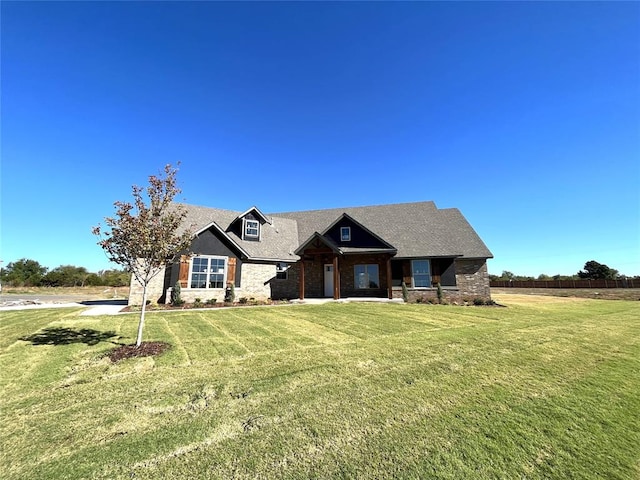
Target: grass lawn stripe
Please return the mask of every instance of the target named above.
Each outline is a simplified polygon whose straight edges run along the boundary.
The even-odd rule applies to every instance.
[[[101,356],[114,344],[45,346],[55,353],[38,364],[50,373],[31,374],[16,384],[10,399],[3,400],[3,456],[0,467],[7,478],[132,478],[238,478],[638,478],[638,455],[640,309],[636,302],[556,301],[547,297],[547,302],[515,299],[508,308],[471,308],[418,305],[342,305],[259,308],[202,312],[159,312],[149,316],[149,339],[182,344],[195,364],[187,366],[179,349],[157,359],[132,359],[113,365]],[[61,326],[135,332],[136,318],[123,323],[122,317],[68,317],[55,320]],[[26,343],[0,350],[0,360],[10,353],[15,373],[41,348]],[[235,349],[221,356],[214,348],[225,341]]]

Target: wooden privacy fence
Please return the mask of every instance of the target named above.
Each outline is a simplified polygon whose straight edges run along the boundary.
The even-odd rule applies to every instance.
[[[630,279],[608,280],[601,279],[599,280],[547,280],[495,281],[490,282],[490,287],[503,288],[566,288],[570,289],[575,288],[640,288],[640,279]]]

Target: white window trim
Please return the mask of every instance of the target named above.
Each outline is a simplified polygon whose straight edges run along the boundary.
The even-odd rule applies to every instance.
[[[243,219],[243,238],[251,238],[256,239],[254,238],[260,239],[261,230],[261,226],[259,221],[258,220],[246,219],[247,218]],[[254,235],[255,234],[250,234],[247,232],[248,228],[254,228],[256,229],[258,233]],[[254,222],[256,225],[256,227],[251,227],[249,226],[249,222]]]
[[[344,242],[351,241],[351,228],[348,226],[344,227],[340,227],[340,238],[341,242]],[[347,238],[345,239],[343,235],[343,229],[346,229],[347,233]]]
[[[288,271],[291,265],[284,262],[278,262],[276,265],[276,280],[287,280],[288,278]],[[285,274],[284,278],[279,278],[277,277],[278,273],[283,273]],[[283,266],[283,269],[278,267]]]
[[[203,288],[191,288],[194,263],[194,258],[205,258],[209,259],[208,264],[210,265],[210,260],[213,259],[219,260],[222,259],[225,263],[224,271],[223,276],[223,287],[208,287],[208,279],[204,289],[210,290],[219,289],[224,289],[227,283],[227,279],[229,263],[229,257],[225,256],[205,255],[197,255],[192,258],[189,267],[189,274],[188,278],[187,289],[198,290],[202,290]],[[204,272],[194,272],[197,273],[206,273]],[[206,272],[208,274],[212,272]]]
[[[412,289],[426,289],[431,288],[432,276],[432,274],[431,263],[429,259],[415,259],[411,260],[411,275]],[[429,273],[428,276],[428,281],[429,285],[425,287],[426,286],[422,286],[416,287],[415,285],[414,266],[414,262],[416,262],[417,261],[424,261],[428,262]],[[420,274],[423,275],[425,274]]]

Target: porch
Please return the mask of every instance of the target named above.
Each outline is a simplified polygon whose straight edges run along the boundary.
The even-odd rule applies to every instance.
[[[422,298],[436,292],[437,288],[449,290],[446,296],[458,296],[455,257],[423,258],[396,258],[397,249],[378,238],[369,238],[358,245],[342,243],[338,239],[316,233],[295,252],[300,258],[291,277],[296,279],[299,299],[312,298],[330,298],[336,300],[344,298],[383,298],[390,299],[403,297],[402,291],[403,285],[415,296]]]
[[[461,296],[455,272],[455,258],[422,260],[422,264],[428,265],[419,278],[419,267],[420,263],[410,259],[395,259],[391,253],[363,253],[342,254],[327,250],[311,254],[307,252],[295,266],[294,276],[298,289],[298,299],[303,300],[310,298],[338,300],[348,298],[396,299],[403,298],[402,284],[405,283],[409,300],[436,298],[439,283],[445,298],[454,300]]]
[[[298,264],[298,277],[299,297],[301,301],[309,298],[337,300],[351,298],[393,299],[393,292],[391,278],[391,261],[392,255],[388,253],[342,254],[329,251],[314,251],[313,253],[305,252]]]

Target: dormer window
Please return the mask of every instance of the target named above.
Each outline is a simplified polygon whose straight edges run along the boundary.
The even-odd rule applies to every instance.
[[[244,219],[244,238],[258,239],[260,234],[260,223],[256,220]]]
[[[351,232],[350,227],[341,227],[340,230],[340,237],[342,242],[346,242],[351,241]]]

